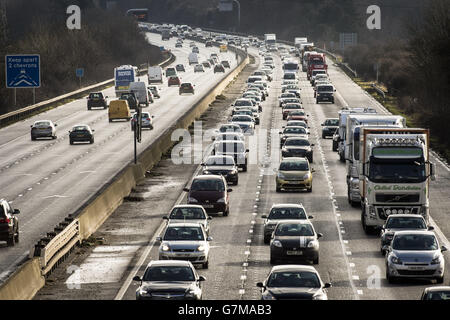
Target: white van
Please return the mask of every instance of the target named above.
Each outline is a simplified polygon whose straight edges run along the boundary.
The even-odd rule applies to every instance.
[[[148,68],[148,82],[149,84],[154,83],[163,83],[163,69],[159,66],[153,66]]]
[[[194,64],[195,65],[199,63],[198,60],[198,55],[195,53],[190,53],[188,57],[189,62],[189,66],[190,65]]]
[[[138,100],[139,105],[143,105],[148,106],[149,104],[149,100],[147,88],[145,83],[140,81],[138,82],[131,82],[130,85],[130,92],[134,92]]]

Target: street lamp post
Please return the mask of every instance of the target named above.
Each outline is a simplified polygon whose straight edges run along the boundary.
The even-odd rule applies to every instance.
[[[233,0],[233,3],[234,1],[237,5],[238,9],[238,30],[240,27],[240,2],[237,0]]]

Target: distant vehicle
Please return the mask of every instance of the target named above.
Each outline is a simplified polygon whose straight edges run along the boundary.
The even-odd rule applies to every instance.
[[[50,120],[39,120],[34,122],[34,124],[30,126],[31,128],[31,140],[34,141],[38,138],[47,137],[52,137],[50,138],[55,139],[57,138],[56,133],[56,128],[57,124],[55,124]]]
[[[194,178],[190,188],[184,188],[183,191],[188,192],[187,203],[192,204],[202,205],[208,213],[215,213],[222,212],[224,216],[228,216],[230,208],[229,198],[229,194],[233,189],[228,188],[226,180],[223,176],[215,175],[199,175]]]
[[[276,177],[276,192],[281,192],[282,189],[288,190],[301,189],[305,189],[309,192],[312,192],[312,184],[313,180],[312,173],[316,171],[312,168],[306,158],[290,157],[292,158],[285,158],[281,160]]]
[[[228,50],[228,48],[226,44],[222,44],[221,46],[220,44],[220,50],[219,48],[220,52],[227,52]]]
[[[146,8],[135,8],[133,9],[129,9],[126,13],[127,16],[132,16],[136,18],[137,20],[138,21],[143,22],[147,22],[148,20],[148,9]]]
[[[213,155],[226,156],[232,156],[236,165],[240,168],[242,168],[245,173],[247,170],[248,154],[249,150],[245,148],[245,141],[228,140],[218,141],[218,142],[214,144]]]
[[[19,226],[18,219],[15,215],[20,214],[20,210],[16,209],[13,209],[8,201],[1,199],[0,202],[0,241],[6,241],[8,246],[14,246],[16,242],[19,242]]]
[[[436,286],[432,287],[429,287],[424,289],[423,294],[422,292],[421,300],[450,300],[450,286]]]
[[[159,260],[188,260],[194,264],[202,264],[203,269],[207,269],[209,265],[209,257],[210,247],[209,243],[213,239],[208,236],[202,224],[198,223],[186,222],[175,223],[173,222],[166,226],[165,230],[162,237],[157,237],[156,240],[160,241],[159,254]]]
[[[191,83],[181,83],[179,89],[179,95],[180,95],[184,93],[190,93],[195,94],[194,87]]]
[[[93,130],[87,125],[80,124],[82,125],[77,125],[73,126],[71,130],[69,132],[69,139],[70,145],[73,145],[75,141],[76,142],[88,142],[91,144],[95,143],[94,142],[94,134],[95,130]]]
[[[203,67],[207,68],[211,68],[211,66],[210,62],[206,61],[204,62],[202,62]]]
[[[195,64],[194,71],[195,72],[205,72],[204,68],[202,64],[197,64],[196,66]]]
[[[317,86],[316,102],[317,104],[324,101],[328,101],[334,104],[334,92],[337,90],[330,84],[323,84],[325,85],[321,85]]]
[[[311,144],[307,138],[297,137],[291,137],[286,139],[285,144],[284,142],[281,152],[282,154],[282,158],[291,157],[306,157],[311,164],[313,161],[313,148],[314,144]]]
[[[185,222],[192,223],[197,223],[202,224],[207,234],[209,234],[209,230],[210,228],[209,223],[212,217],[208,215],[203,207],[199,205],[191,205],[184,204],[180,205],[175,205],[168,216],[164,216],[163,219],[167,221],[167,225],[170,225],[172,223],[181,223]]]
[[[220,175],[224,176],[227,182],[237,186],[238,182],[238,168],[235,163],[233,156],[216,155],[218,156],[209,156],[204,163],[202,163],[203,168],[202,173],[204,175],[210,174],[215,175]]]
[[[177,75],[177,70],[175,68],[169,67],[171,68],[166,68],[166,78],[173,77],[173,76],[177,76],[178,74]]]
[[[138,68],[134,66],[128,65],[123,65],[114,69],[115,85],[115,92],[116,96],[121,96],[119,95],[123,92],[128,92],[129,90],[129,86],[131,82],[135,82],[137,77],[138,77]]]
[[[336,132],[339,126],[339,119],[337,118],[327,118],[323,124],[322,122],[322,138],[324,139],[328,136],[333,136]]]
[[[286,120],[288,116],[289,113],[293,111],[302,111],[303,113],[303,107],[301,104],[297,103],[284,103],[282,109],[282,116],[283,120]]]
[[[220,72],[225,73],[225,69],[223,65],[219,64],[218,64],[216,65],[215,65],[214,69],[214,73]]]
[[[195,45],[192,49],[192,53],[194,53],[198,54],[199,52],[199,48],[196,46]]]
[[[175,44],[175,48],[182,48],[183,46],[184,45],[180,42],[178,42]]]
[[[267,278],[264,282],[258,282],[257,286],[261,288],[262,292],[261,300],[328,300],[326,289],[331,287],[331,283],[323,283],[319,274],[313,266],[299,265],[281,265],[273,267]]]
[[[154,98],[155,98],[159,99],[160,97],[159,90],[157,86],[148,86],[148,88],[151,92]]]
[[[253,135],[255,130],[255,125],[256,125],[254,117],[246,115],[235,115],[237,116],[232,116],[230,122],[238,124],[241,127],[245,134],[249,135]]]
[[[179,72],[185,72],[185,68],[183,64],[177,64],[176,67],[176,71]]]
[[[205,47],[212,47],[213,45],[211,41],[206,41],[205,43]]]
[[[171,86],[180,86],[181,82],[180,83],[180,78],[177,76],[170,76],[168,80],[168,84],[169,88]]]
[[[279,103],[279,107],[283,107],[282,106],[284,99],[293,98],[297,98],[297,96],[293,93],[285,92],[280,95],[278,99]]]
[[[107,109],[108,107],[107,100],[108,96],[104,97],[102,92],[91,92],[87,98],[87,109],[90,110],[93,108],[100,108]]]
[[[171,35],[170,34],[170,29],[163,29],[161,32],[161,36],[163,41],[166,40],[170,40]]]
[[[287,261],[312,261],[314,265],[319,263],[319,240],[323,235],[316,232],[311,222],[307,219],[301,220],[297,219],[295,220],[286,220],[278,222],[272,235],[270,243],[270,264],[274,264],[278,261],[282,260]]]
[[[154,83],[158,83],[162,84],[163,82],[163,69],[159,66],[148,67],[148,83],[150,84]]]
[[[227,60],[223,60],[222,62],[221,60],[221,64],[226,68],[230,68],[230,64]]]
[[[154,116],[151,116],[149,112],[141,112],[142,124],[142,129],[146,128],[150,130],[153,130],[153,120]],[[134,131],[135,125],[136,127],[137,117],[137,113],[134,113],[132,118],[131,121],[131,131]]]
[[[130,83],[130,92],[134,93],[137,99],[139,105],[143,105],[148,106],[150,102],[150,99],[148,95],[148,91],[145,82],[141,81],[139,82],[134,82]]]
[[[400,278],[422,278],[435,279],[438,284],[442,284],[444,280],[445,260],[442,252],[447,251],[445,246],[439,247],[439,243],[433,231],[409,231],[399,231],[395,232],[393,239],[390,245],[387,249],[386,260],[386,278],[389,283],[393,283]]]
[[[111,101],[109,106],[108,113],[109,122],[112,122],[113,120],[120,119],[124,119],[128,121],[131,119],[131,114],[128,102],[127,100],[113,100],[115,101]]]
[[[288,126],[290,127],[286,127],[283,129],[284,130],[279,132],[280,136],[280,147],[282,147],[287,138],[292,137],[301,137],[308,138],[308,134],[307,129],[301,126],[296,127],[292,126]]]
[[[263,230],[264,238],[264,243],[267,244],[269,243],[273,232],[278,222],[285,220],[306,219],[313,219],[313,216],[307,216],[303,204],[274,204],[271,208],[268,215],[262,215],[261,218],[265,219],[264,224],[264,232]]]
[[[128,101],[128,105],[130,109],[134,109],[137,110],[139,101],[138,103],[137,95],[133,92],[129,92],[125,93],[122,93],[119,99],[120,100],[124,100]]]
[[[139,282],[140,284],[136,291],[136,300],[159,300],[163,299],[184,300],[202,300],[202,295],[201,282],[206,280],[203,276],[199,276],[193,265],[190,261],[162,260],[157,261],[153,260],[148,265],[142,278],[138,276],[134,276],[133,280]]]

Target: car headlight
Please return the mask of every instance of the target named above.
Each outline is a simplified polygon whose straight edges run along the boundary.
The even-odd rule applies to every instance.
[[[391,258],[391,262],[395,264],[401,265],[402,264],[402,260],[395,256],[392,256]]]
[[[375,208],[373,206],[369,206],[369,210],[368,210],[370,215],[372,216],[376,216]]]
[[[188,298],[194,298],[195,296],[195,291],[191,290],[190,289],[187,293],[186,291],[185,297]]]
[[[278,178],[280,179],[284,179],[285,178],[284,174],[279,172],[277,175]]]
[[[437,256],[436,258],[432,259],[431,264],[433,265],[442,263],[441,262],[441,256]]]
[[[309,248],[318,248],[319,246],[319,242],[317,240],[313,240],[309,242],[307,246]]]
[[[310,178],[310,173],[308,173],[301,178],[304,180],[306,180]]]
[[[170,246],[166,244],[163,244],[161,248],[163,252],[164,251],[166,252],[169,251],[170,251]]]
[[[217,199],[217,203],[225,203],[226,199],[224,196],[223,198],[222,198],[218,200]]]
[[[205,175],[210,174],[210,171],[206,170],[205,170],[204,169],[203,174],[207,174]]]
[[[235,169],[234,169],[229,173],[233,175],[238,173],[239,172]]]
[[[326,295],[324,293],[320,292],[320,293],[315,294],[312,299],[315,300],[328,300]]]
[[[284,152],[288,152],[288,151],[284,146],[281,151]]]
[[[149,297],[153,296],[150,294],[152,293],[148,291],[147,288],[140,288],[139,291],[139,295],[142,297]]]
[[[262,300],[276,300],[276,299],[273,295],[268,292],[264,293],[262,296]]]
[[[275,246],[281,248],[282,247],[282,243],[278,240],[275,240],[271,243]]]
[[[200,251],[201,252],[205,251],[205,246],[203,245],[199,245],[197,249],[197,251]]]
[[[191,203],[198,203],[198,200],[192,197],[188,197],[188,202]]]

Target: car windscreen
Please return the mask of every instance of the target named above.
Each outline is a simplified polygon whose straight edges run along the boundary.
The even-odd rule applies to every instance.
[[[205,161],[206,166],[234,166],[235,164],[234,158],[230,156],[219,156],[215,157],[212,157],[208,158],[206,162]]]
[[[386,228],[389,229],[426,229],[427,227],[423,218],[415,217],[399,217],[391,216],[386,223]]]
[[[39,127],[43,126],[47,127],[52,125],[50,123],[49,121],[38,121],[40,122],[36,122],[34,125],[34,126]]]
[[[283,108],[284,109],[302,109],[301,105],[297,104],[285,104]]]
[[[285,125],[288,127],[295,126],[300,126],[306,128],[307,126],[307,124],[305,122],[301,121],[292,121],[294,122],[289,122]]]
[[[222,132],[240,132],[238,133],[242,132],[241,128],[240,127],[236,125],[237,126],[231,125],[227,125],[220,127],[219,131]]]
[[[295,94],[291,93],[284,93],[286,94],[282,94],[281,97],[282,98],[296,98]]]
[[[203,233],[201,227],[187,226],[169,226],[164,234],[163,241],[199,241],[204,240]]]
[[[303,128],[287,127],[284,131],[283,133],[286,134],[307,134],[306,129],[302,127]]]
[[[285,146],[310,146],[310,142],[308,140],[304,139],[291,139],[293,140],[288,140],[285,142]]]
[[[316,89],[320,92],[331,92],[333,91],[333,87],[331,86],[320,86]]]
[[[210,191],[223,192],[225,191],[225,187],[223,181],[218,179],[198,179],[194,180],[191,187],[191,191]]]
[[[307,219],[306,214],[303,208],[301,208],[297,207],[297,208],[292,207],[290,208],[272,208],[272,209],[268,217],[268,219]]]
[[[237,106],[252,106],[252,105],[251,101],[247,100],[236,100],[234,105]]]
[[[155,266],[147,269],[143,277],[143,281],[161,281],[165,282],[178,281],[194,281],[195,279],[194,273],[190,267],[178,266]]]
[[[286,73],[285,75],[284,73],[283,79],[295,79],[296,77],[297,76],[293,73]]]
[[[325,121],[325,123],[326,126],[338,126],[339,124],[339,120],[337,119],[329,120],[331,119]]]
[[[309,169],[308,163],[305,161],[287,161],[281,163],[279,169],[281,171],[308,171]]]
[[[312,225],[307,224],[289,223],[284,223],[278,225],[275,231],[275,235],[278,236],[314,236],[314,232],[311,226]]]
[[[280,287],[281,288],[294,288],[298,287],[305,288],[320,288],[321,286],[320,282],[316,274],[312,272],[302,271],[285,271],[283,272],[273,272],[270,276],[267,283],[267,287],[272,288]]]
[[[438,245],[436,239],[434,235],[424,234],[407,234],[405,235],[399,235],[395,236],[391,247],[395,250],[423,251],[427,250],[438,250]]]
[[[252,120],[250,116],[240,115],[236,115],[238,116],[233,116],[232,119],[233,122],[252,122]]]
[[[76,126],[72,128],[72,131],[89,131],[88,127],[84,126]]]
[[[103,98],[103,95],[100,93],[91,93],[89,97],[91,99],[99,99]]]
[[[169,217],[171,219],[183,220],[186,219],[206,219],[205,213],[204,212],[202,208],[192,207],[181,207],[177,208],[174,208],[170,214]]]

